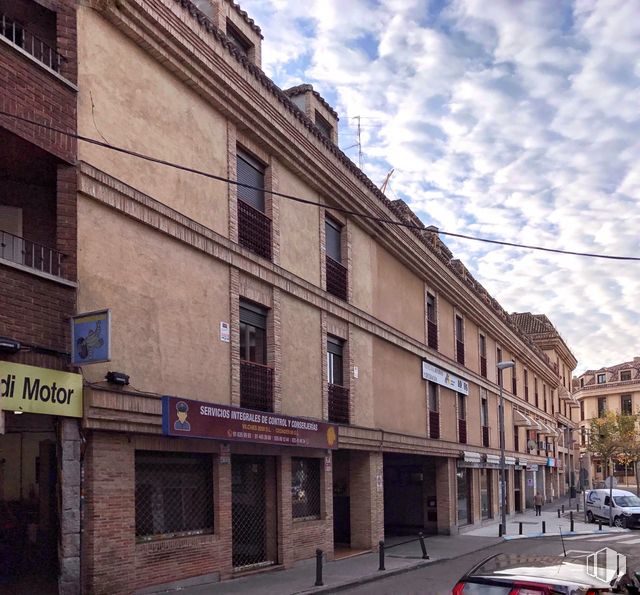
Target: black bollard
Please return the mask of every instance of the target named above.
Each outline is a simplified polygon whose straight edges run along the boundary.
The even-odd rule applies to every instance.
[[[561,511],[559,508],[557,511],[558,518],[561,518]]]
[[[599,531],[602,531],[602,521],[600,518],[598,521],[599,529]]]
[[[519,522],[519,535],[522,535],[523,533],[523,523],[521,522]]]
[[[546,533],[546,522],[544,521],[542,521],[542,532],[543,534]]]
[[[563,504],[561,506],[562,512],[564,515],[565,509],[565,505]]]
[[[323,551],[320,549],[316,549],[316,577],[315,586],[323,586]]]
[[[570,511],[570,531],[573,532],[574,532],[574,524],[573,511]]]
[[[499,523],[498,528],[498,536],[501,537],[503,536],[503,527],[502,523]]]
[[[579,499],[576,499],[576,508],[577,512],[580,512],[580,504]]]
[[[385,546],[384,541],[380,541],[379,544],[379,571],[384,571],[385,569]]]
[[[422,552],[422,559],[429,559],[429,557],[427,553],[426,546],[424,539],[424,536],[422,532],[420,532],[419,535],[420,544]]]

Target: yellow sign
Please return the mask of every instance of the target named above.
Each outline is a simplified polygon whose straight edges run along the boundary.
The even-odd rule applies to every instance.
[[[82,375],[43,368],[0,361],[0,410],[19,411],[73,417],[82,417],[83,413],[82,400]]]

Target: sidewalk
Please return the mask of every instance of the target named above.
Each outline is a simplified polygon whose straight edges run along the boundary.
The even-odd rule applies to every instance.
[[[551,503],[544,505],[541,516],[536,516],[534,511],[528,509],[523,513],[518,513],[507,518],[507,524],[505,539],[511,539],[533,537],[539,537],[543,535],[552,535],[569,534],[571,529],[570,522],[570,512],[573,512],[574,522],[574,533],[585,533],[598,532],[598,525],[586,523],[584,513],[581,494],[579,495],[580,511],[576,511],[576,499],[571,500],[572,505],[570,509],[568,498],[561,498]],[[484,526],[465,533],[465,535],[482,536],[486,537],[498,535],[500,520],[496,519]],[[601,533],[626,531],[625,529],[611,528],[604,524]],[[558,511],[564,504],[565,512],[558,518]],[[523,524],[523,534],[519,535],[519,523]],[[542,533],[542,521],[545,521],[545,534]]]
[[[429,560],[423,560],[419,541],[393,547],[411,537],[392,538],[386,542],[385,571],[378,571],[379,559],[377,551],[336,561],[325,561],[323,569],[324,586],[315,588],[315,559],[300,561],[288,570],[275,570],[232,580],[182,589],[180,593],[185,595],[226,594],[261,595],[289,595],[305,593],[318,593],[331,592],[410,571],[440,560],[450,559],[489,547],[502,541],[496,537],[458,535],[456,536],[430,536],[425,539]]]

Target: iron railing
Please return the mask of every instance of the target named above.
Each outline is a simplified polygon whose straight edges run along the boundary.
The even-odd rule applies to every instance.
[[[482,445],[485,447],[489,447],[489,432],[490,428],[487,426],[482,426]]]
[[[459,441],[462,445],[467,443],[467,425],[466,420],[460,419],[458,419],[458,429]]]
[[[459,364],[464,365],[465,363],[464,342],[460,341],[461,340],[456,339],[456,360]]]
[[[56,72],[60,72],[60,68],[64,58],[54,49],[42,40],[31,33],[20,24],[4,14],[0,13],[0,34],[32,56],[40,62]]]
[[[487,378],[487,361],[486,357],[481,356],[480,359],[480,372],[482,377]]]
[[[270,260],[272,256],[271,235],[271,221],[267,216],[244,201],[240,199],[237,201],[238,221],[238,238],[239,244],[247,248],[256,254]]]
[[[429,434],[430,438],[435,439],[439,439],[440,435],[440,419],[439,412],[429,410]]]
[[[437,351],[438,349],[438,340],[437,323],[431,320],[427,320],[427,335],[428,347],[429,347]]]
[[[326,258],[326,283],[327,291],[338,298],[347,301],[347,268],[343,265],[327,255]]]
[[[271,367],[248,361],[241,361],[240,376],[240,405],[245,408],[269,412],[273,411],[273,370]]]
[[[8,232],[0,230],[0,259],[7,260],[41,272],[50,274],[58,277],[62,277],[62,266],[63,254],[53,249],[37,243],[12,234]]]
[[[349,389],[340,385],[328,384],[328,406],[329,420],[335,423],[346,424],[350,424],[349,403]]]

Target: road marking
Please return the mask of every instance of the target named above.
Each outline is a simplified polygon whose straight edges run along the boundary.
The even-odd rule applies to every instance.
[[[586,540],[603,541],[607,540],[614,541],[622,541],[628,539],[632,539],[638,536],[630,534],[617,532],[609,532],[602,534],[594,534],[582,535],[563,538],[567,541]]]
[[[640,538],[638,538],[628,541],[627,541],[623,544],[626,545],[636,544],[640,543]]]

